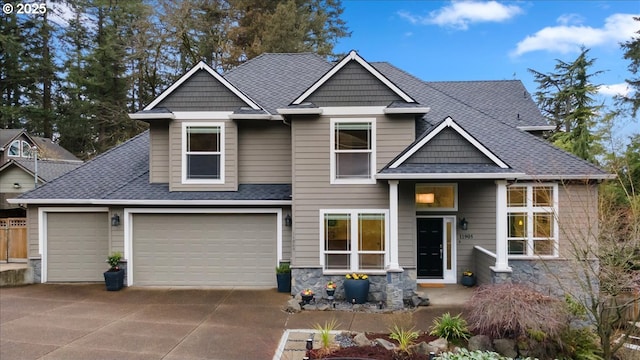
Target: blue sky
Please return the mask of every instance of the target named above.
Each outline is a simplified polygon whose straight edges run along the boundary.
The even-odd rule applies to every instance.
[[[630,76],[619,44],[630,39],[640,27],[631,17],[640,15],[640,1],[385,1],[343,0],[343,17],[353,35],[339,41],[335,50],[344,53],[354,49],[367,61],[387,61],[424,80],[433,81],[462,80],[489,80],[520,79],[531,94],[535,92],[537,86],[527,69],[531,68],[544,73],[553,71],[557,58],[569,63],[578,56],[581,44],[590,49],[589,56],[596,59],[592,71],[605,71],[593,79],[594,84],[601,85],[601,100],[611,104],[612,93],[628,91],[623,81]],[[640,132],[640,122],[626,119],[620,125],[621,133]]]

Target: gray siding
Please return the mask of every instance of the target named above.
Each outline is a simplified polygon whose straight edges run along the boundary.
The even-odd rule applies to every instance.
[[[120,226],[109,226],[110,230],[109,237],[109,252],[120,252],[124,256],[124,223],[126,220],[124,214],[124,208],[116,207],[118,208],[110,208],[109,213],[109,222],[114,214],[118,214],[120,218]]]
[[[434,164],[438,163],[479,164],[493,164],[493,162],[454,130],[449,128],[445,128],[405,162],[409,164]]]
[[[8,204],[5,200],[9,198],[14,198],[18,196],[22,193],[31,190],[35,188],[34,177],[15,165],[11,165],[0,173],[0,209],[9,208],[15,208],[19,206],[16,204]],[[14,188],[14,183],[19,183],[22,188],[16,189]]]
[[[238,168],[239,184],[266,184],[291,183],[291,134],[290,127],[280,122],[271,121],[265,122],[243,120],[238,122]]]
[[[570,258],[575,256],[577,251],[572,248],[581,249],[586,249],[593,248],[597,241],[596,237],[598,233],[598,189],[596,185],[571,184],[559,184],[559,207],[558,211],[559,241],[559,248],[560,256]]]
[[[294,200],[293,211],[294,229],[293,227],[294,249],[292,265],[299,267],[319,267],[319,209],[367,209],[372,208],[389,209],[388,183],[384,182],[368,185],[330,185],[330,117],[321,117],[317,119],[292,120],[293,155],[293,169],[295,176],[293,184],[293,196]],[[388,118],[384,116],[378,116],[376,121],[377,141],[377,170],[381,168],[414,140],[414,123],[412,118]]]
[[[373,105],[384,106],[389,105],[392,101],[403,100],[383,83],[355,61],[351,61],[336,73],[310,96],[308,97],[306,101],[312,102],[318,106],[369,106]]]
[[[282,210],[282,260],[290,262],[292,257],[292,226],[285,226],[285,219],[288,213],[292,215],[291,207],[284,207]]]
[[[245,102],[240,99],[232,92],[207,72],[204,70],[199,70],[170,94],[170,95],[156,105],[156,108],[166,108],[172,111],[232,111],[240,107],[247,106]]]
[[[151,121],[149,134],[150,138],[149,165],[149,179],[151,183],[169,183],[169,123],[162,121]]]
[[[33,206],[27,207],[27,254],[28,258],[41,258],[41,255],[39,251],[38,226],[38,208]]]
[[[475,267],[473,254],[474,246],[478,245],[492,252],[496,252],[496,184],[492,181],[458,182],[458,221],[464,217],[468,222],[468,230],[465,231],[457,227],[457,273],[460,277],[462,272],[468,269],[474,269]],[[473,237],[471,239],[461,238],[461,236]]]
[[[170,143],[170,184],[169,182],[170,191],[237,191],[238,184],[237,169],[237,152],[238,138],[236,122],[229,120],[215,120],[215,122],[225,122],[225,149],[224,153],[225,165],[225,180],[224,184],[182,184],[182,122],[198,122],[193,120],[177,120],[172,122],[169,129]],[[205,122],[209,120],[197,120]]]

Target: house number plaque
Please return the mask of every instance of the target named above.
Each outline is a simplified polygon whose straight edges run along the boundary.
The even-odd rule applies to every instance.
[[[470,240],[474,239],[474,238],[473,234],[459,234],[459,239],[462,240]]]

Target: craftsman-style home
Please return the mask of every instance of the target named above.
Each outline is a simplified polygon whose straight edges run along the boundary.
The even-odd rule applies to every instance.
[[[291,262],[294,293],[310,286],[320,293],[327,280],[341,281],[348,272],[367,273],[372,280],[370,298],[396,303],[411,296],[419,283],[458,283],[464,271],[473,270],[481,283],[511,280],[545,282],[544,274],[531,274],[532,264],[549,260],[557,270],[570,252],[563,226],[592,235],[597,224],[573,220],[583,218],[583,211],[595,213],[596,183],[611,176],[589,163],[551,145],[539,136],[550,128],[520,81],[427,82],[384,62],[368,62],[353,51],[334,64],[315,54],[263,54],[222,75],[201,61],[141,111],[129,117],[149,123],[149,130],[101,155],[73,171],[12,201],[27,204],[29,220],[29,259],[40,282],[100,281],[108,253],[121,250],[126,260],[128,286],[275,286],[274,266],[282,262]],[[588,199],[593,207],[583,208]]]

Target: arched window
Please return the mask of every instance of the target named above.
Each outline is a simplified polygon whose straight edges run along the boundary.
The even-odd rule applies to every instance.
[[[16,140],[12,142],[9,148],[8,155],[8,156],[13,157],[19,157],[20,155],[20,140]]]

